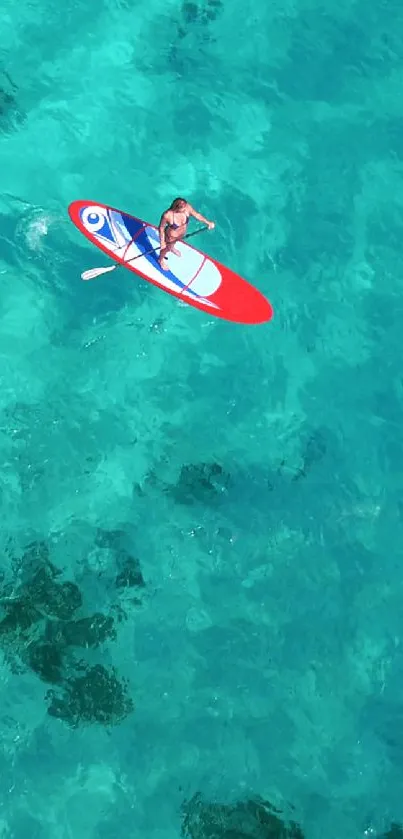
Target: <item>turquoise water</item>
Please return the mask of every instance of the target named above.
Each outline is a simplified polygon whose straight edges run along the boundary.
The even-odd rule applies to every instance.
[[[0,837],[6,839],[114,839],[121,836],[172,839],[180,835],[184,802],[200,793],[213,820],[228,826],[226,804],[243,824],[239,801],[260,796],[300,824],[305,839],[354,839],[385,836],[392,822],[403,822],[402,782],[402,622],[401,361],[403,173],[401,108],[403,8],[397,0],[319,5],[305,0],[248,5],[232,0],[72,3],[2,0],[0,65],[1,491],[0,744]],[[122,271],[82,284],[81,271],[109,262],[72,227],[65,208],[76,197],[106,202],[154,222],[176,194],[183,194],[217,226],[199,245],[254,283],[274,304],[272,323],[251,329],[211,319]],[[188,837],[216,837],[193,807],[196,816],[182,827]],[[275,830],[254,827],[249,834],[274,839]]]

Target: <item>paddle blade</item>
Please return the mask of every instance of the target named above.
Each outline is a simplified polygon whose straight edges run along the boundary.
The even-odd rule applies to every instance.
[[[107,267],[103,267],[91,269],[84,271],[81,275],[81,280],[90,280],[95,278],[101,275],[109,272],[115,270],[116,266],[111,266]]]

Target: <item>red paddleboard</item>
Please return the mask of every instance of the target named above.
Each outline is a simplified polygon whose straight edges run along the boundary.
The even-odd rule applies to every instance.
[[[68,209],[71,220],[83,235],[110,257],[136,274],[186,303],[213,316],[239,323],[256,324],[270,321],[273,315],[272,305],[256,288],[234,272],[184,241],[175,243],[182,256],[168,254],[168,271],[163,271],[158,262],[158,250],[152,254],[148,252],[159,247],[158,229],[153,225],[109,206],[87,201],[78,200],[71,203]]]

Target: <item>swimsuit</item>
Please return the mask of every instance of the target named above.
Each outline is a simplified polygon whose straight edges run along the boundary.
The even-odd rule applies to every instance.
[[[184,224],[179,225],[174,222],[170,224],[167,224],[166,227],[169,230],[176,230],[180,227],[186,226],[187,225],[189,220],[189,216],[187,215],[186,214],[186,219],[184,223]],[[167,240],[168,244],[170,244],[176,241],[178,241],[174,238],[172,239],[168,238]],[[162,258],[166,261],[166,256]],[[174,218],[175,214],[173,211],[173,216]]]
[[[173,222],[173,223],[168,225],[169,228],[174,230],[180,228],[178,227],[186,226],[189,220],[189,216],[186,216],[186,220],[183,225],[179,225]],[[175,215],[174,213],[173,215]]]

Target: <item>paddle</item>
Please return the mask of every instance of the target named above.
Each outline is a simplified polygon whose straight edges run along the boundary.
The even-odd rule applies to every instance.
[[[91,280],[101,275],[112,271],[119,267],[123,267],[127,264],[132,262],[141,257],[152,254],[161,249],[161,245],[139,254],[131,259],[121,263],[107,267],[96,268],[85,271],[80,275],[83,280]],[[209,227],[205,226],[185,235],[183,239],[189,238],[208,229]]]

